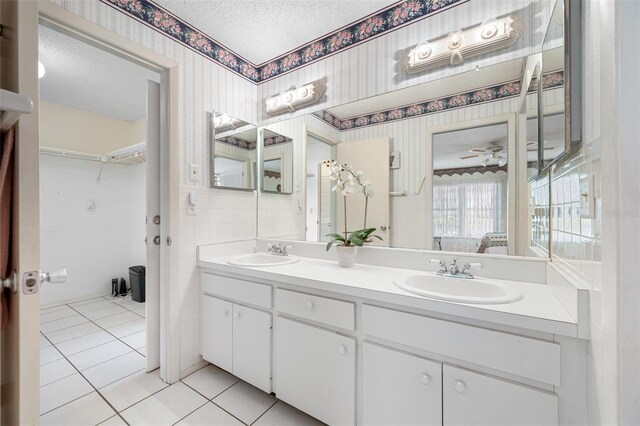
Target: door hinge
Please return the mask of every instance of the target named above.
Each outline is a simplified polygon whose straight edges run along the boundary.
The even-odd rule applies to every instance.
[[[167,236],[166,241],[168,246],[171,246],[172,242],[172,238],[169,236]]]

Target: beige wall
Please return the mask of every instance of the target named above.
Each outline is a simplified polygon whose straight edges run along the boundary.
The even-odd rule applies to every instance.
[[[145,119],[142,118],[133,122],[125,121],[44,101],[40,101],[40,143],[41,147],[53,148],[101,155],[145,141]]]

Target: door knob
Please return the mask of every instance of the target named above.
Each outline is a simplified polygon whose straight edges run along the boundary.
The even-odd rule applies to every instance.
[[[380,228],[381,231],[385,231],[387,230],[387,226],[385,225],[381,225]]]
[[[65,267],[61,269],[55,270],[48,272],[41,272],[40,276],[41,282],[60,283],[65,283],[67,276],[67,271]]]
[[[155,245],[159,245],[161,240],[159,235],[154,237],[153,241]]]

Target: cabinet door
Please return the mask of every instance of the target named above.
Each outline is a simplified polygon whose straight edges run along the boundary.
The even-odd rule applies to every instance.
[[[363,348],[363,425],[442,425],[442,393],[441,364],[365,342]]]
[[[232,304],[228,302],[206,295],[202,295],[201,328],[201,353],[204,359],[231,373],[232,369]]]
[[[276,360],[274,385],[277,397],[330,425],[353,425],[355,420],[355,351],[356,345],[354,339],[280,317],[276,321],[275,355]]]
[[[443,365],[443,409],[444,425],[537,425],[558,425],[558,405],[557,396],[552,394],[451,366]]]
[[[251,384],[269,393],[271,392],[271,314],[254,309],[234,304],[233,309],[233,374]]]

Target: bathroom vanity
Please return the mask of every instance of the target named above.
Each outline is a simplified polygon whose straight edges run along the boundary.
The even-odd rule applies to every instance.
[[[297,262],[279,266],[237,267],[238,254],[219,256],[220,250],[199,249],[201,288],[201,352],[204,359],[330,425],[444,424],[543,425],[579,423],[585,411],[584,344],[585,331],[580,320],[580,291],[566,286],[559,291],[541,280],[551,277],[548,263],[537,259],[486,258],[487,266],[481,271],[490,276],[496,263],[512,263],[506,269],[525,271],[532,281],[496,280],[523,293],[519,301],[501,304],[464,304],[426,298],[405,291],[393,284],[395,278],[413,275],[434,275],[435,268],[427,261],[413,269],[361,263],[352,268],[340,268],[335,261],[320,251],[320,244],[298,243],[293,251],[300,254]],[[370,254],[362,255],[364,262],[386,250],[387,264],[403,254],[394,249],[369,248]],[[410,251],[409,260],[427,258],[434,253]],[[573,312],[567,301],[574,296],[577,310]]]

